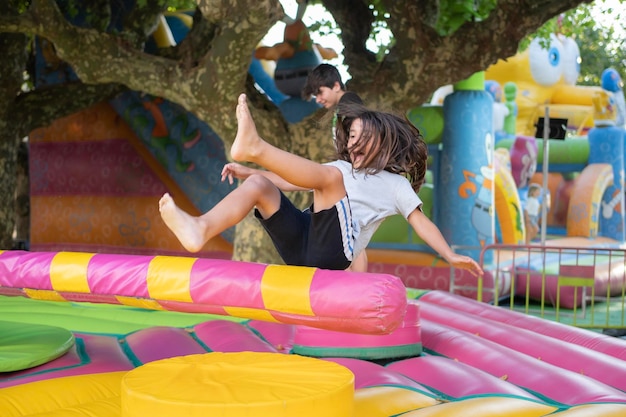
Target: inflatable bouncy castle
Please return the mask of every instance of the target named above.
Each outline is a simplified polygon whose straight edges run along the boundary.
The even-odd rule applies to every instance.
[[[564,135],[566,129],[577,136],[585,135],[594,124],[592,101],[592,96],[603,88],[599,87],[575,85],[580,71],[580,53],[577,43],[571,38],[554,34],[550,38],[548,46],[543,44],[544,40],[535,38],[525,51],[505,60],[500,60],[485,70],[485,79],[496,81],[503,85],[508,82],[514,82],[517,86],[516,104],[518,109],[516,131],[518,135],[542,137],[540,120],[545,115],[547,107],[551,119],[565,120],[565,126],[559,134]]]

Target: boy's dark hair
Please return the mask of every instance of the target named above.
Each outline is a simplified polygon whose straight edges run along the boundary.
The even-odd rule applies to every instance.
[[[345,90],[345,86],[342,80],[339,72],[335,66],[323,63],[316,67],[309,73],[304,87],[303,87],[301,95],[304,100],[309,100],[311,96],[316,95],[321,87],[325,87],[332,88],[336,82],[338,82],[342,90]]]
[[[339,111],[345,116],[337,128],[336,147],[338,159],[351,162],[350,152],[363,152],[364,170],[369,174],[374,174],[382,170],[405,176],[410,182],[414,191],[418,192],[424,182],[427,166],[428,148],[420,132],[407,118],[391,113],[371,110],[361,105],[354,103],[340,103]],[[348,146],[351,125],[355,119],[361,119],[363,126],[362,136],[352,147]],[[365,147],[367,143],[373,143],[369,151],[365,154]]]

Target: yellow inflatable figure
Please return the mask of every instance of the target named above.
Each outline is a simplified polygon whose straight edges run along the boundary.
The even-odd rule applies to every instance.
[[[612,104],[610,92],[603,90],[594,94],[592,98],[594,113],[594,123],[596,127],[615,126],[617,114],[616,107]]]
[[[514,82],[518,88],[516,100],[518,109],[516,133],[520,135],[535,136],[537,120],[545,116],[547,106],[550,119],[560,118],[568,120],[568,129],[578,135],[585,135],[588,129],[594,126],[592,98],[602,87],[577,86],[576,81],[580,71],[580,51],[574,39],[558,35],[552,35],[547,46],[542,45],[542,40],[535,38],[527,50],[505,60],[500,60],[485,71],[485,80],[494,80],[503,85],[508,82]]]

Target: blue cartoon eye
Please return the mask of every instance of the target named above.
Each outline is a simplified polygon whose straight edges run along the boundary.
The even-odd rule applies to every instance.
[[[560,62],[560,51],[555,47],[550,47],[548,54],[549,61],[550,65],[555,66],[553,67],[558,67],[558,66]]]
[[[558,82],[563,74],[563,46],[560,40],[553,35],[550,40],[535,38],[531,43],[529,47],[529,59],[531,74],[535,82],[543,86],[552,86]],[[549,45],[544,44],[549,41]]]

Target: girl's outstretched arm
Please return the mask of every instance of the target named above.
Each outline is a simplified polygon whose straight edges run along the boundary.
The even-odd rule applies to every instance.
[[[221,175],[221,181],[228,179],[229,184],[233,184],[235,179],[244,180],[253,174],[262,175],[271,181],[278,188],[283,191],[310,191],[300,187],[298,187],[290,183],[279,176],[269,171],[257,169],[236,163],[228,163],[223,168]]]
[[[467,256],[454,253],[436,225],[419,209],[415,209],[409,216],[407,220],[414,230],[417,235],[421,238],[432,248],[436,251],[451,265],[456,268],[467,270],[475,276],[482,275],[483,271],[475,260]]]

